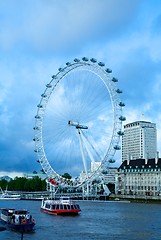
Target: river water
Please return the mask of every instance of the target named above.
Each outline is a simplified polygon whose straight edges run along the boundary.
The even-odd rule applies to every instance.
[[[4,207],[23,208],[28,209],[36,221],[35,232],[24,234],[23,240],[94,240],[157,240],[161,239],[161,204],[137,203],[98,201],[79,201],[79,204],[82,210],[78,216],[52,216],[40,211],[41,201],[28,201],[18,200],[14,201],[10,200],[6,201],[2,200],[0,202],[0,208]],[[0,233],[0,240],[14,240],[21,239],[21,234],[10,230],[6,230]]]

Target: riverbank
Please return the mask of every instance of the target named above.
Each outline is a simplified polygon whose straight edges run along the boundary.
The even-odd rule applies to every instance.
[[[82,196],[82,194],[78,193],[71,193],[69,194],[56,194],[56,196],[55,197],[58,198],[62,196],[63,195],[69,196],[74,200],[85,200],[104,201],[125,201],[136,202],[157,203],[161,203],[161,196],[147,196],[129,195],[124,195],[118,194],[120,195],[112,194],[108,196],[107,195],[87,196]],[[41,201],[42,199],[51,197],[50,192],[46,191],[41,191],[43,192],[19,192],[20,195],[21,193],[21,200],[28,200]],[[54,197],[54,195],[52,196]]]
[[[109,197],[109,200],[118,200],[116,201],[123,200],[129,200],[131,202],[136,202],[151,203],[157,203],[161,204],[161,196],[146,196],[130,195],[124,195],[118,194],[120,195],[115,194],[111,194]]]
[[[68,196],[72,198],[74,200],[92,200],[107,201],[109,200],[109,196],[105,195],[91,196],[83,196],[80,194],[74,194],[70,193],[72,194],[56,194],[56,195],[52,197],[55,198],[60,198],[62,196]],[[36,193],[38,192],[34,192],[32,193],[22,193],[21,196],[21,200],[32,200],[39,201],[45,198],[49,198],[51,197],[50,193],[47,192],[43,193],[45,192],[41,193],[40,192]]]

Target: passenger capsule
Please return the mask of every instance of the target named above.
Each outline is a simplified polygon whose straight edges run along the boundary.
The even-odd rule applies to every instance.
[[[107,73],[112,73],[112,70],[108,68],[105,70]]]
[[[47,94],[43,94],[45,93],[41,94],[41,97],[46,98],[47,96]]]
[[[52,79],[54,79],[58,76],[54,75],[53,74]]]
[[[34,130],[39,130],[39,127],[33,127]]]
[[[126,117],[122,116],[121,117],[120,115],[119,120],[124,121],[126,120]]]
[[[75,58],[74,61],[75,62],[77,63],[81,61],[77,58]]]
[[[72,64],[70,62],[66,62],[67,67],[68,66]]]
[[[51,88],[53,86],[50,84],[46,84],[47,89],[48,88]]]
[[[118,145],[115,145],[114,148],[116,150],[120,150],[122,148]]]
[[[38,138],[34,138],[33,141],[39,141],[39,139]]]
[[[38,104],[37,106],[38,108],[42,108],[44,107],[40,104]]]
[[[91,58],[90,61],[94,63],[98,62],[97,61],[95,58]]]
[[[122,90],[118,89],[115,91],[120,94],[122,93]]]
[[[38,163],[42,163],[43,161],[38,159],[37,161]]]
[[[35,116],[36,119],[40,119],[41,117],[38,115]]]
[[[112,79],[113,82],[118,82],[118,79],[114,77]]]
[[[99,62],[98,65],[102,67],[106,65],[102,62]]]
[[[125,103],[121,102],[120,101],[119,106],[124,107],[125,105]]]
[[[117,133],[119,136],[123,136],[124,134],[124,132],[120,130],[120,131],[117,132]]]
[[[88,60],[88,58],[87,57],[83,57],[82,60],[87,62]]]
[[[115,163],[117,161],[114,159],[109,159],[109,163]]]

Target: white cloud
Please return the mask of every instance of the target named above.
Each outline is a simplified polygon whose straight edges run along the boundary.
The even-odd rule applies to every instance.
[[[104,0],[100,1],[99,0],[85,1],[76,1],[70,0],[69,2],[63,1],[59,2],[55,1],[45,1],[33,2],[27,1],[25,8],[21,6],[9,4],[7,7],[8,14],[4,15],[3,26],[1,30],[1,37],[0,39],[1,45],[6,51],[6,49],[10,50],[18,44],[21,49],[22,45],[22,42],[36,51],[48,51],[61,52],[61,50],[66,51],[73,48],[78,50],[83,43],[83,45],[92,40],[102,39],[105,35],[109,38],[113,34],[115,27],[119,32],[119,29],[127,24],[134,13],[137,5],[137,1],[128,2],[127,0],[122,0],[108,1]],[[21,13],[16,15],[15,15],[13,10],[17,7],[21,7]],[[14,21],[8,19],[9,12],[11,14],[11,18],[14,18]]]
[[[13,1],[0,1],[1,28],[0,31],[0,66],[1,70],[0,87],[0,107],[1,139],[4,145],[1,144],[1,151],[5,152],[5,148],[13,151],[12,153],[17,162],[17,158],[25,159],[29,157],[25,154],[32,149],[30,139],[33,133],[32,129],[37,108],[36,106],[39,102],[46,85],[50,80],[52,75],[57,72],[58,67],[64,66],[66,61],[72,61],[73,57],[86,56],[98,58],[98,61],[104,61],[107,67],[112,68],[114,76],[118,77],[119,81],[119,88],[123,89],[122,99],[124,97],[126,106],[124,112],[127,119],[126,123],[139,120],[145,120],[157,123],[158,135],[158,146],[161,146],[160,104],[161,74],[160,70],[161,52],[160,44],[161,40],[160,29],[160,2],[156,0],[155,4],[147,1],[140,1],[116,0],[112,1],[102,0],[77,0],[61,1],[39,0]],[[63,105],[63,101],[58,101],[57,107]],[[18,157],[14,152],[19,146]],[[101,114],[100,119],[106,119]],[[23,150],[20,157],[21,148]]]
[[[7,176],[8,176],[14,179],[16,177],[23,177],[24,173],[20,172],[12,172],[4,171],[0,171],[0,177]]]

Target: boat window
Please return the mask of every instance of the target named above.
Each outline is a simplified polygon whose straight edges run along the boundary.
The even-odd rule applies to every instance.
[[[64,205],[64,209],[67,210],[67,205]]]
[[[59,209],[59,205],[57,203],[56,208],[57,209]]]
[[[56,207],[55,203],[53,206],[52,204],[52,209],[55,209]]]
[[[2,214],[7,216],[8,214],[9,216],[13,214],[11,212],[10,214],[7,210],[3,209],[5,210],[2,210]]]
[[[80,209],[79,205],[76,205],[77,209]]]
[[[8,215],[7,213],[3,215],[13,216],[12,215],[14,214],[9,212],[8,211]]]
[[[71,205],[71,209],[74,209],[73,205]]]
[[[50,204],[46,204],[45,208],[46,206],[46,208],[50,208]]]
[[[63,205],[60,205],[60,209],[63,209]]]
[[[21,215],[27,214],[27,211],[23,210],[17,210],[16,209],[15,214],[23,214]]]
[[[62,197],[59,199],[64,200],[70,200],[69,197]]]

